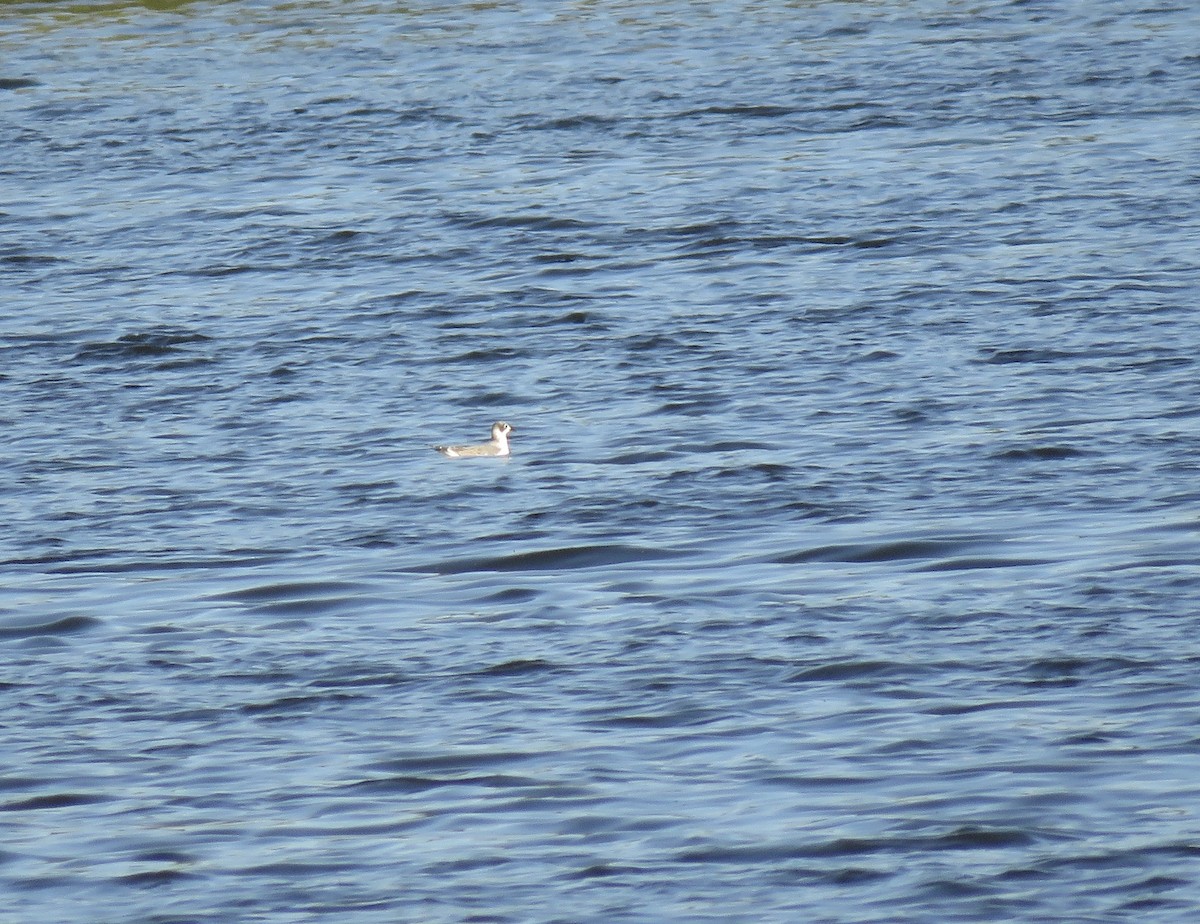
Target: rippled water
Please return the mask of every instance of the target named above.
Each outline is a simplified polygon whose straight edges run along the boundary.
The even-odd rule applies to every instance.
[[[1189,4],[1029,2],[579,3],[5,3],[0,9],[0,420],[4,434],[0,708],[0,916],[7,921],[1192,921],[1200,911],[1200,435],[1200,268],[1200,14]],[[449,463],[430,443],[482,439],[497,418],[515,425],[513,458]]]

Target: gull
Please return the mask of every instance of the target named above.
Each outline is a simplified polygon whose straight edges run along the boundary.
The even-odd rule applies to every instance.
[[[490,441],[484,444],[451,446],[441,445],[432,447],[448,458],[480,457],[487,456],[510,456],[508,434],[514,430],[508,423],[500,421],[492,424]]]

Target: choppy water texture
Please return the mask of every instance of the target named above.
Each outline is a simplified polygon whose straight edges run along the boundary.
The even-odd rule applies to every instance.
[[[0,278],[3,294],[0,412],[4,451],[0,706],[0,917],[5,921],[753,922],[1194,921],[1200,913],[1200,366],[1200,130],[1200,9],[1191,2],[580,2],[4,4],[0,11]],[[496,418],[515,425],[513,459],[448,463],[429,444],[483,439]]]

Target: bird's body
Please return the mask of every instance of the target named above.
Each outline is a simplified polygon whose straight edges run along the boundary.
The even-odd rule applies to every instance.
[[[509,456],[510,452],[508,434],[514,430],[508,423],[501,421],[492,425],[491,432],[491,439],[486,443],[475,445],[466,445],[452,446],[440,445],[434,447],[437,451],[448,458],[494,457]]]

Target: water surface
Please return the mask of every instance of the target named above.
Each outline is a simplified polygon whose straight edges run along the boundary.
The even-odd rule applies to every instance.
[[[7,475],[1,496],[0,863],[6,921],[214,921],[1191,921],[1200,910],[1197,406],[1200,16],[1185,5],[949,2],[393,4],[339,3],[4,4],[0,74],[0,407]],[[512,459],[448,463],[429,444],[482,439],[496,418],[516,427]]]

